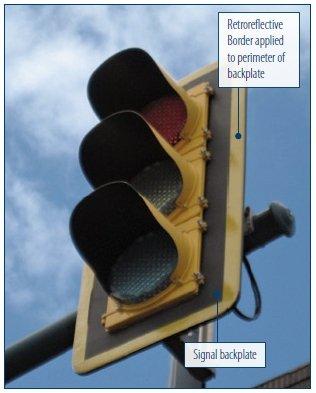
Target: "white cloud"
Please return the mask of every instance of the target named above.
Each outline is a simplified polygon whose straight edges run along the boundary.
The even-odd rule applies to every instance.
[[[36,308],[43,317],[55,315],[62,315],[76,306],[76,296],[74,292],[79,282],[79,274],[82,263],[71,242],[68,232],[69,213],[65,208],[57,206],[43,197],[38,190],[36,184],[23,180],[9,170],[7,174],[8,183],[6,199],[7,203],[6,216],[6,289],[7,301],[19,311],[24,310]]]

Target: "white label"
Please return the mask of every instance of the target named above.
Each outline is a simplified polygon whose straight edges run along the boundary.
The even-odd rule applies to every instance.
[[[219,87],[299,87],[299,13],[219,13],[218,23],[219,55]]]
[[[221,343],[185,343],[185,367],[265,367],[265,343]]]

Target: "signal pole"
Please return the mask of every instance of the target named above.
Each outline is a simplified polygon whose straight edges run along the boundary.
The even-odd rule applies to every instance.
[[[172,357],[171,362],[171,368],[169,386],[171,388],[177,388],[181,389],[184,388],[199,389],[205,387],[205,382],[202,374],[200,380],[197,372],[195,376],[188,372],[188,368],[186,368],[174,357]],[[185,342],[212,342],[214,334],[214,323],[210,323],[188,332],[187,334],[181,335],[181,339],[183,343],[183,349]],[[216,373],[211,369],[204,369],[209,372],[205,376],[209,379],[214,378]],[[197,370],[196,368],[191,370]]]

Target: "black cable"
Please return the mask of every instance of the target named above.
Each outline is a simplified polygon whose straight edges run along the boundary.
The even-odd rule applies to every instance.
[[[242,319],[248,321],[252,321],[258,318],[261,312],[262,304],[261,296],[259,288],[256,280],[251,268],[249,261],[246,256],[244,256],[243,261],[250,280],[251,287],[254,295],[255,301],[255,310],[253,316],[249,316],[244,314],[237,306],[236,304],[233,309],[233,310],[236,315]]]

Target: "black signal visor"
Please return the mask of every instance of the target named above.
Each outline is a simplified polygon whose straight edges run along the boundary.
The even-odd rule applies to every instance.
[[[176,246],[172,238],[160,225],[156,220],[141,196],[129,184],[122,182],[115,182],[101,187],[82,200],[73,211],[70,221],[70,232],[74,243],[79,252],[95,273],[100,283],[107,293],[124,303],[136,303],[146,300],[162,290],[170,283],[170,276],[176,267],[178,256]]]
[[[175,144],[181,139],[180,135],[187,121],[187,109],[185,104],[174,88],[170,84],[163,73],[155,62],[148,53],[141,49],[135,48],[131,48],[120,52],[111,57],[95,70],[90,79],[88,85],[88,96],[91,104],[95,112],[100,119],[104,119],[116,112],[124,110],[133,110],[141,113],[171,145]]]
[[[134,110],[140,112],[147,105],[165,96],[178,96],[174,89],[170,86],[163,74],[155,62],[149,54],[143,50],[138,48],[131,48],[122,51],[112,56],[97,68],[92,75],[88,84],[88,97],[93,108],[98,117],[102,119],[116,112],[123,110]]]
[[[174,209],[175,203],[182,190],[182,178],[179,168],[159,143],[149,126],[137,112],[126,111],[115,114],[103,120],[86,135],[80,147],[79,158],[82,169],[86,177],[92,186],[96,188],[106,183],[116,181],[125,181],[130,183],[153,203],[163,214],[168,214]]]

